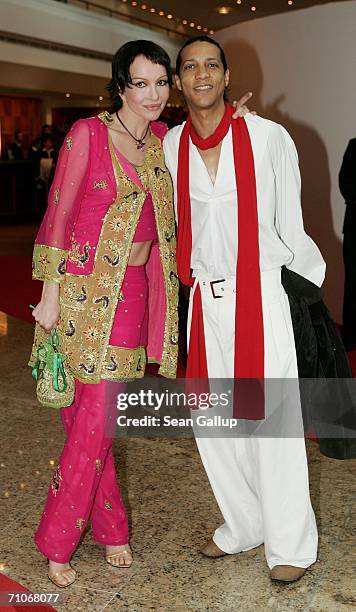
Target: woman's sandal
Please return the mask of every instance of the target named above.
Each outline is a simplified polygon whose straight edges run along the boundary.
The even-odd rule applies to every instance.
[[[126,545],[123,549],[114,553],[104,555],[107,562],[114,567],[121,568],[129,568],[132,564],[133,560],[132,553],[130,546]],[[120,560],[124,557],[125,559],[125,563],[120,563]],[[117,559],[117,563],[115,563],[115,559]]]
[[[75,570],[71,567],[70,567],[58,571],[54,573],[52,573],[48,572],[48,577],[52,583],[56,586],[60,588],[66,588],[72,585],[76,579],[76,574]],[[65,577],[65,574],[70,571],[71,571],[75,573],[74,579],[69,582],[65,584],[60,583],[57,578],[61,576]]]

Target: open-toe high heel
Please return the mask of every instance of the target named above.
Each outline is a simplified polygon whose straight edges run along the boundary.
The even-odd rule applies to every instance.
[[[131,549],[129,545],[122,546],[122,550],[119,550],[113,553],[108,554],[104,555],[107,562],[114,567],[123,568],[128,568],[132,565],[133,559],[132,553]]]

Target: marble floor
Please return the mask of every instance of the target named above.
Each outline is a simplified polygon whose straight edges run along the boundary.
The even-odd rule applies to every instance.
[[[102,549],[95,545],[87,531],[72,561],[79,575],[74,586],[63,591],[63,602],[57,609],[69,611],[110,610],[137,612],[153,610],[174,612],[190,610],[216,612],[248,611],[313,612],[351,612],[356,606],[355,563],[355,485],[356,460],[342,462],[321,456],[315,443],[308,443],[311,489],[320,535],[319,560],[299,583],[282,587],[271,584],[262,547],[240,554],[216,560],[204,559],[196,550],[222,520],[192,440],[130,439],[116,441],[115,450],[118,472],[129,514],[135,560],[129,570],[111,569],[104,561]],[[34,592],[53,592],[46,576],[46,563],[33,546],[33,533],[39,519],[47,489],[63,443],[63,433],[56,410],[40,408],[36,401],[34,387],[26,361],[31,343],[33,326],[0,313],[0,361],[1,383],[0,391],[1,447],[0,455],[1,499],[1,570]]]

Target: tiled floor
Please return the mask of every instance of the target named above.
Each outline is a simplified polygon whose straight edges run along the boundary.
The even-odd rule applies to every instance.
[[[74,586],[63,591],[64,603],[57,608],[68,611],[107,610],[127,610],[131,612],[157,610],[173,612],[187,610],[217,612],[233,611],[348,612],[355,609],[355,561],[353,547],[355,543],[355,492],[352,488],[356,469],[356,460],[343,462],[321,457],[316,444],[308,444],[312,496],[320,533],[319,561],[298,584],[282,587],[270,584],[262,546],[249,552],[216,560],[203,559],[196,549],[220,522],[221,518],[192,440],[176,440],[129,439],[116,443],[117,466],[130,518],[135,560],[130,570],[116,570],[105,563],[102,550],[91,539],[87,532],[72,561],[79,574]],[[46,563],[33,545],[33,533],[39,518],[49,482],[63,442],[63,433],[56,410],[39,408],[35,398],[34,388],[26,362],[33,330],[32,326],[0,314],[1,428],[1,561],[3,569],[10,576],[35,592],[51,592],[51,587],[46,578]]]

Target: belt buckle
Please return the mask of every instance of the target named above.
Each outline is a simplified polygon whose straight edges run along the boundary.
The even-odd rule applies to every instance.
[[[225,279],[218,279],[220,280],[210,281],[210,286],[213,298],[216,299],[222,298],[224,296],[220,295],[215,295],[214,286],[214,285],[218,283],[225,282]]]

